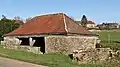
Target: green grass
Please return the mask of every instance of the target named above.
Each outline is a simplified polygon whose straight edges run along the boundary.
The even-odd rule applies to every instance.
[[[29,52],[17,51],[9,49],[4,49],[1,45],[0,48],[0,56],[5,57],[6,57],[10,58],[24,61],[38,64],[47,66],[52,67],[100,67],[100,65],[92,64],[86,64],[78,65],[77,63],[73,62],[72,61],[68,56],[58,53],[53,53],[41,55],[30,53]]]
[[[106,41],[110,40],[111,41],[120,41],[120,32],[114,31],[108,32],[106,31],[102,31],[104,32],[99,32],[100,38],[101,40]]]
[[[108,31],[107,29],[107,31],[106,30],[99,32],[94,32],[100,35],[100,39],[101,41],[102,47],[109,47],[115,49],[115,48],[120,49],[120,30],[112,30]]]

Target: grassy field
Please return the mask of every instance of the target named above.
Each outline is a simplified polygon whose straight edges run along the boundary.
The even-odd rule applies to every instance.
[[[111,31],[106,30],[106,31],[97,32],[93,32],[99,34],[100,35],[100,39],[101,41],[102,47],[109,47],[114,49],[118,48],[116,49],[120,49],[120,30],[109,30]]]
[[[86,64],[78,65],[77,63],[73,62],[72,61],[68,56],[58,53],[54,53],[41,55],[30,53],[29,52],[17,51],[8,49],[4,49],[1,45],[0,48],[0,56],[5,57],[6,57],[10,58],[24,61],[38,64],[47,66],[52,67],[102,67],[102,66],[94,64]]]

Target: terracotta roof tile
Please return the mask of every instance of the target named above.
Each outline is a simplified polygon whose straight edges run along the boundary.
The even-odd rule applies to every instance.
[[[35,17],[27,22],[23,25],[17,29],[5,35],[6,36],[22,35],[31,35],[46,34],[70,34],[68,33],[72,34],[70,33],[79,34],[93,34],[84,28],[80,26],[76,23],[75,22],[75,21],[70,18],[66,15],[62,13],[58,13],[56,14],[51,14],[39,16]]]
[[[96,24],[92,21],[88,21],[87,24]]]

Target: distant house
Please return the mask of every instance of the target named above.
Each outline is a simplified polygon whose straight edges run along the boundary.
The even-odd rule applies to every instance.
[[[88,29],[92,29],[96,28],[96,24],[92,21],[88,21],[86,25],[86,26]],[[76,21],[76,24],[77,22],[80,26],[81,24],[81,22],[80,21]]]
[[[87,28],[95,28],[96,26],[96,24],[92,21],[88,21],[87,24]]]
[[[98,35],[92,33],[87,30],[83,27],[79,25],[73,20],[65,14],[61,13],[57,13],[55,14],[51,14],[39,16],[37,16],[33,18],[17,29],[9,33],[4,35],[4,41],[1,42],[7,47],[7,48],[21,50],[37,53],[44,53],[59,52],[71,53],[75,50],[81,49],[96,48],[96,44],[98,37]]]
[[[120,25],[119,23],[119,27],[120,29]]]
[[[98,29],[118,29],[120,27],[118,23],[103,23],[96,26],[100,28]]]

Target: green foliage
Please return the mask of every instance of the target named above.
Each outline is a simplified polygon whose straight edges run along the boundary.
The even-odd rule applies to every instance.
[[[12,31],[20,26],[19,24],[15,23],[17,21],[9,19],[8,19],[5,17],[3,17],[0,21],[0,40],[1,42],[2,38],[3,35],[8,33]]]
[[[84,14],[81,20],[81,25],[84,27],[86,27],[87,21],[87,19],[85,15]]]

